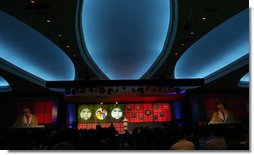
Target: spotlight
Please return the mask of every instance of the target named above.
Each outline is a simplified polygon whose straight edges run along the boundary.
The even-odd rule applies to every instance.
[[[32,4],[35,4],[35,0],[30,0],[31,5]]]
[[[170,87],[166,88],[166,91],[169,91],[170,89]]]
[[[115,102],[115,104],[118,104],[118,102]]]

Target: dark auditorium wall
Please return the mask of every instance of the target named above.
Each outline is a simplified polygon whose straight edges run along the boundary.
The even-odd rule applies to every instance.
[[[0,101],[0,129],[5,129],[11,127],[18,115],[16,112],[16,104],[13,103],[13,99],[7,98],[1,98]]]

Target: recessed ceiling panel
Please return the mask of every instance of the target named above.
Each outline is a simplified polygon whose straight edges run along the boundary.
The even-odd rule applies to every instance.
[[[75,70],[74,66],[72,62],[66,54],[58,47],[52,42],[41,34],[29,26],[17,19],[9,15],[2,11],[0,11],[0,22],[1,20],[0,29],[0,57],[4,59],[10,63],[40,78],[47,81],[64,80],[74,80],[75,76]]]
[[[204,36],[199,40],[192,45],[181,57],[178,61],[175,67],[175,73],[174,71],[175,78],[204,78],[213,73],[235,61],[249,53],[249,10],[247,9],[237,14],[220,25],[215,28]]]
[[[9,86],[9,84],[5,79],[0,76],[0,87],[5,87]]]
[[[162,52],[165,42],[170,23],[170,15],[171,0],[84,0],[81,13],[81,18],[82,30],[85,45],[91,60],[108,78],[113,80],[126,79],[139,79],[153,64]]]
[[[240,80],[238,84],[239,87],[249,87],[249,73],[246,73]]]
[[[249,73],[248,73],[244,75],[240,80],[240,82],[249,82]]]
[[[3,92],[8,92],[12,90],[9,84],[4,78],[0,76],[0,93]]]

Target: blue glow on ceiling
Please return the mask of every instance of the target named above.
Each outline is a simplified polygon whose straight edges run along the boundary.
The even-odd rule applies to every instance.
[[[47,81],[64,80],[74,80],[75,76],[75,68],[72,62],[69,58],[61,49],[48,39],[38,32],[29,26],[15,18],[7,14],[0,10],[0,22],[1,20],[0,29],[0,57],[20,68],[42,79]]]
[[[175,68],[175,78],[203,78],[209,75],[231,63],[235,61],[241,57],[249,53],[249,11],[250,10],[246,9],[223,23],[208,33],[199,40],[192,45],[181,57],[178,61]]]
[[[89,0],[84,0],[81,17],[82,25],[82,30],[87,50],[90,56],[98,67],[108,78],[113,80],[126,79],[140,79],[145,73],[153,64],[162,52],[167,35],[170,23],[170,0]]]
[[[240,80],[240,82],[249,82],[249,73],[248,73],[244,75]]]
[[[245,74],[240,80],[238,84],[239,87],[248,88],[249,86],[249,72]]]
[[[9,84],[4,78],[0,76],[0,93],[4,92],[8,92],[12,90]]]
[[[5,79],[0,76],[0,87],[8,87],[9,85],[9,84]]]

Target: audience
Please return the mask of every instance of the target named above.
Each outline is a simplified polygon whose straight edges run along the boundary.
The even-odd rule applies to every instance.
[[[206,150],[225,150],[227,149],[227,145],[225,140],[223,131],[221,131],[221,130],[217,128],[213,128],[213,129],[209,131],[211,132],[210,135],[212,135],[208,137],[205,143],[204,148]]]
[[[181,129],[180,129],[176,132],[177,142],[170,147],[170,149],[175,150],[195,150],[195,148],[194,143],[186,139],[186,136],[183,130]]]
[[[118,134],[112,124],[109,128],[103,128],[99,127],[96,129],[85,130],[67,129],[62,128],[58,129],[47,128],[41,129],[15,128],[8,131],[0,131],[0,143],[1,149],[10,150],[171,150],[185,150],[183,149],[192,150],[221,150],[225,149],[232,150],[249,150],[248,128],[243,126],[230,128],[226,127],[221,127],[217,129],[214,129],[210,126],[205,126],[180,128],[173,125],[168,125],[162,128],[156,127],[157,128],[140,127],[133,129],[131,133],[127,131],[123,134]]]

